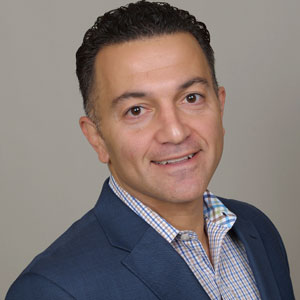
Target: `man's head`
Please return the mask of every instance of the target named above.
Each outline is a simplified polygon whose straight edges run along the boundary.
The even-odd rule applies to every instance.
[[[197,38],[188,30],[171,31],[167,33],[146,34],[130,39],[120,40],[102,45],[93,59],[92,72],[92,91],[93,105],[96,121],[88,117],[81,117],[80,124],[83,132],[103,163],[107,163],[110,170],[117,181],[126,191],[157,211],[161,205],[190,203],[199,199],[205,190],[221,158],[224,132],[222,121],[225,94],[224,87],[217,88],[215,78],[212,74],[212,65]],[[155,15],[147,10],[138,12],[146,19],[156,20]],[[166,5],[155,3],[156,10],[165,12]],[[208,33],[202,24],[200,30],[205,32],[206,43],[208,48]],[[111,29],[117,34],[127,30],[122,27]],[[139,2],[138,6],[153,6],[145,2]],[[85,39],[89,40],[92,35],[87,34]],[[100,119],[100,129],[96,123]],[[102,30],[98,27],[91,30]],[[164,27],[169,27],[165,21]],[[122,14],[117,16],[122,19]]]
[[[95,102],[98,95],[94,88],[94,62],[99,51],[106,46],[144,38],[181,32],[186,32],[191,34],[195,37],[202,49],[208,62],[215,90],[217,91],[218,86],[215,71],[213,50],[210,45],[210,35],[204,23],[197,21],[195,17],[191,15],[187,11],[179,9],[163,2],[155,2],[139,1],[108,12],[102,16],[98,17],[95,23],[86,33],[81,46],[76,53],[76,60],[77,66],[76,71],[79,81],[80,88],[84,102],[84,108],[87,115],[97,124],[99,122],[95,108]]]

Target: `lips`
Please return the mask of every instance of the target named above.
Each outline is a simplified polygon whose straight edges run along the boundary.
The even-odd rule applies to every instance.
[[[193,153],[191,154],[177,158],[173,159],[158,161],[151,161],[154,163],[158,165],[163,165],[174,164],[185,161],[185,160],[189,160],[189,159],[193,158],[196,153]]]

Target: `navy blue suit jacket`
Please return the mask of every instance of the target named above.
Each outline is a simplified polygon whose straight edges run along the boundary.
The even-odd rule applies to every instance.
[[[180,300],[210,299],[185,262],[169,243],[162,238],[156,231],[133,212],[119,199],[114,194],[106,181],[96,206],[72,226],[47,249],[35,258],[12,285],[5,300],[75,300],[94,300],[98,299],[117,300]],[[289,300],[294,299],[286,253],[281,239],[275,227],[264,214],[252,206],[238,201],[219,198],[229,209],[237,215],[237,220],[230,233],[233,237],[241,240],[245,247],[261,296],[262,300]]]

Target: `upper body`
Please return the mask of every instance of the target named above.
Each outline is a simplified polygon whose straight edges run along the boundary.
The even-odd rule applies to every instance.
[[[98,201],[95,207],[73,225],[47,249],[33,260],[12,286],[7,295],[6,300],[34,300],[71,299],[82,300],[111,299],[115,300],[152,299],[170,300],[183,299],[210,299],[206,292],[185,262],[169,243],[148,224],[119,199],[106,182]],[[231,237],[241,240],[247,252],[249,263],[253,272],[259,291],[261,299],[266,300],[282,299],[287,300],[294,299],[289,273],[287,258],[280,236],[271,222],[264,214],[252,206],[238,201],[219,198],[225,206],[236,215],[237,219],[230,232]],[[222,298],[225,299],[254,299],[245,297],[241,298]]]
[[[8,297],[12,299],[36,293],[41,300],[49,289],[49,298],[62,299],[101,299],[101,295],[106,299],[191,299],[213,297],[206,280],[217,266],[214,246],[204,214],[205,210],[204,195],[221,158],[224,138],[223,116],[226,90],[217,83],[214,67],[214,54],[210,44],[210,36],[205,25],[185,11],[174,8],[165,3],[140,1],[107,13],[98,19],[92,28],[88,30],[76,55],[78,80],[83,97],[86,116],[80,118],[81,129],[98,156],[99,160],[107,165],[117,185],[179,232],[192,232],[205,259],[207,268],[197,264],[201,258],[189,259],[183,250],[169,243],[140,216],[118,204],[120,200],[105,186],[99,204],[51,247],[34,261],[17,282]],[[248,285],[257,299],[280,299],[284,296],[293,299],[286,256],[280,237],[269,221],[258,211],[246,205],[224,200],[224,204],[237,218],[223,234],[231,249],[235,248],[238,258],[229,258],[229,249],[224,255],[231,264],[234,272],[227,271],[216,282],[216,290],[221,289],[222,284],[241,276],[242,290],[247,290]],[[238,261],[243,261],[243,271],[237,272]],[[193,248],[190,255],[194,256],[196,252]],[[284,278],[279,280],[279,270]]]

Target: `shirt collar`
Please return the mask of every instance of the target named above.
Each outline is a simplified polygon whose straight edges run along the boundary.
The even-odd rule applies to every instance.
[[[203,208],[203,212],[205,219],[216,224],[216,225],[223,226],[229,229],[231,229],[235,222],[237,218],[236,215],[229,210],[214,194],[207,190],[206,191],[203,196],[204,204]]]
[[[119,185],[114,178],[112,174],[111,176],[110,174],[109,185],[113,192],[132,210],[151,226],[169,242],[171,243],[181,231],[178,230],[170,224],[162,217],[133,196],[132,196]],[[236,220],[236,215],[231,212],[214,194],[207,190],[203,195],[203,201],[204,203],[203,212],[206,223],[208,222],[212,222],[217,225],[224,227],[228,230],[232,227]]]

